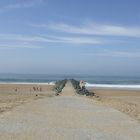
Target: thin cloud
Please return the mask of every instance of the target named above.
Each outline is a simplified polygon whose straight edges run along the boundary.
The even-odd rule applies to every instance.
[[[61,37],[55,36],[49,36],[51,37],[53,42],[60,43],[76,44],[101,44],[105,43],[105,40],[99,38],[91,37],[67,37],[59,36]]]
[[[58,31],[61,32],[75,34],[85,35],[89,35],[106,36],[116,36],[133,37],[140,37],[140,27],[129,27],[113,25],[96,24],[90,23],[91,24],[86,24],[77,26],[66,24],[60,23],[62,24],[57,23],[59,24],[45,24],[33,25],[31,26],[45,28]]]
[[[30,8],[35,6],[38,5],[38,4],[43,2],[43,0],[30,0],[32,1],[21,2],[19,3],[9,4],[2,7],[0,7],[0,11],[3,12],[12,10],[17,9],[21,9],[22,7],[22,9],[26,8]]]
[[[0,34],[0,41],[13,41],[17,42],[17,41],[21,42],[25,42],[38,43],[36,42],[43,43],[57,43],[72,44],[78,44],[80,45],[85,44],[83,45],[88,44],[93,44],[91,45],[98,44],[103,44],[107,42],[106,40],[100,38],[90,37],[73,37],[69,36],[71,37],[57,36],[28,36],[24,35],[12,34]]]
[[[10,40],[20,41],[24,41],[28,42],[26,41],[31,42],[49,42],[53,41],[48,38],[46,38],[39,36],[31,36],[27,35],[13,34],[0,34],[0,40],[7,40],[11,41]]]
[[[118,57],[122,57],[135,58],[140,57],[140,52],[125,52],[115,51],[117,52],[112,52],[111,55],[114,56]]]
[[[130,52],[124,51],[113,51],[107,50],[109,51],[104,51],[93,53],[85,53],[82,55],[91,55],[103,57],[116,57],[119,58],[117,57],[128,58],[140,58],[140,51],[134,51]]]
[[[25,45],[27,44],[23,45],[9,45],[3,44],[5,45],[0,45],[0,48],[4,48],[5,50],[5,48],[10,49],[16,48],[20,48],[33,49],[39,49],[43,47],[32,45]]]

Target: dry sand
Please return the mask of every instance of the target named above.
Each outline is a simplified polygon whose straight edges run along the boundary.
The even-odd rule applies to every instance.
[[[99,98],[97,100],[102,104],[107,105],[116,109],[132,117],[140,122],[140,90],[129,90],[123,89],[125,90],[113,89],[92,89],[91,91],[95,92],[98,97],[99,95]]]
[[[131,118],[125,114],[119,111],[108,106],[103,105],[98,103],[98,101],[82,96],[75,95],[74,89],[69,81],[61,94],[62,95],[50,98],[45,98],[29,102],[21,106],[16,107],[11,111],[5,112],[0,115],[0,140],[140,140],[140,124],[135,120]]]
[[[0,113],[11,110],[12,109],[15,107],[20,105],[31,101],[34,100],[41,98],[43,98],[47,96],[52,96],[53,94],[52,95],[52,90],[53,86],[49,85],[32,85],[16,84],[0,84]],[[41,88],[41,92],[40,90]]]
[[[16,93],[21,94],[34,94],[38,92],[39,93],[43,93],[47,94],[46,93],[51,91],[53,87],[52,85],[48,85],[32,84],[0,84],[0,94],[6,93],[7,94],[15,94],[13,93],[18,94]]]

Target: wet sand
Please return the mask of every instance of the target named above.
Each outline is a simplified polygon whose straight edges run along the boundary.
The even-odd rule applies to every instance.
[[[100,104],[103,104],[114,108],[132,117],[140,122],[140,90],[132,90],[122,89],[124,90],[116,89],[95,89],[97,88],[89,90],[95,92],[97,96],[98,96],[100,97],[96,100],[98,100]]]

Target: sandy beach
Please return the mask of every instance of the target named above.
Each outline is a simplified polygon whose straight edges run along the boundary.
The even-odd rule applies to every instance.
[[[10,110],[11,110],[15,107],[34,100],[42,98],[54,96],[54,94],[52,90],[53,89],[53,85],[49,85],[29,84],[0,84],[0,113]],[[101,104],[109,106],[114,108],[130,116],[139,121],[140,121],[140,90],[114,89],[109,89],[95,88],[89,90],[93,92],[100,98],[94,98],[94,100],[97,100],[99,104]]]
[[[0,113],[11,110],[15,107],[31,101],[49,96],[53,96],[52,90],[53,86],[51,85],[46,85],[30,84],[0,84]]]
[[[104,88],[101,89],[97,88],[99,89],[93,88],[95,89],[91,89],[89,90],[95,92],[97,96],[99,96],[100,97],[96,100],[100,101],[98,103],[106,105],[114,108],[132,117],[140,122],[140,90],[136,90],[132,89],[134,90],[120,89],[110,89]]]
[[[97,140],[101,139],[110,140],[122,139],[120,140],[139,140],[140,136],[139,132],[140,126],[138,122],[127,115],[109,106],[103,104],[93,98],[89,98],[85,96],[77,95],[71,83],[67,82],[66,86],[62,92],[61,96],[56,96],[49,98],[44,97],[40,99],[36,100],[32,100],[22,105],[16,107],[9,111],[5,112],[0,115],[0,140],[12,140],[10,139],[18,140],[39,140],[37,139],[46,140],[85,140],[90,139]]]
[[[140,140],[140,0],[62,0],[0,0],[0,140]]]

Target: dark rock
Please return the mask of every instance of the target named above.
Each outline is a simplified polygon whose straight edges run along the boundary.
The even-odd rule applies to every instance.
[[[67,81],[67,79],[63,79],[65,80],[57,81],[56,82],[54,88],[55,94],[56,96],[60,94],[61,93],[63,88],[64,88]]]
[[[89,96],[94,96],[96,94],[92,92],[90,92],[84,87],[81,88],[80,86],[80,82],[76,80],[72,79],[71,78],[71,83],[72,83],[74,88],[75,88],[77,94]]]

